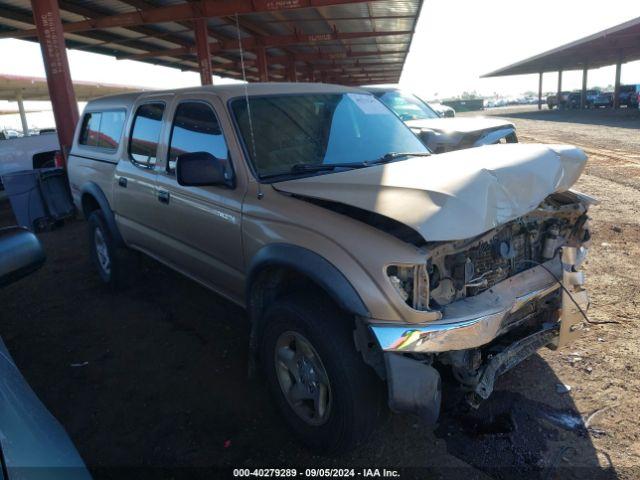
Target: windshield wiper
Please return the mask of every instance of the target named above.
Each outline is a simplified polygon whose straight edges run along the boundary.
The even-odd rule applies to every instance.
[[[289,173],[293,174],[300,173],[310,173],[324,171],[332,171],[341,168],[353,169],[366,167],[389,162],[399,158],[413,156],[430,156],[431,152],[390,152],[372,161],[355,162],[310,164],[303,163],[295,164],[290,168]]]
[[[293,165],[290,169],[290,173],[303,173],[308,172],[329,171],[334,170],[338,168],[362,168],[368,166],[368,162],[353,162],[349,163],[309,164],[302,163]]]
[[[368,165],[385,163],[390,162],[399,158],[405,157],[418,156],[432,156],[431,152],[389,152],[375,160],[366,162]]]

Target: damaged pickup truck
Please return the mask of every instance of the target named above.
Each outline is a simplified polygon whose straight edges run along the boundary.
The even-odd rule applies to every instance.
[[[250,350],[264,371],[273,398],[288,425],[306,445],[325,451],[344,451],[366,441],[387,403],[394,411],[413,412],[429,423],[437,422],[441,399],[441,372],[449,370],[474,404],[490,395],[496,378],[542,347],[559,348],[579,333],[588,302],[581,267],[589,240],[588,207],[594,200],[571,189],[587,163],[583,151],[567,145],[494,145],[433,156],[405,124],[373,96],[358,89],[318,84],[254,83],[107,97],[88,102],[69,157],[69,180],[76,203],[88,220],[91,253],[102,281],[119,288],[132,275],[126,253],[135,250],[151,256],[247,309],[251,323]],[[110,135],[109,148],[99,147],[92,139]],[[99,131],[106,117],[108,132]]]

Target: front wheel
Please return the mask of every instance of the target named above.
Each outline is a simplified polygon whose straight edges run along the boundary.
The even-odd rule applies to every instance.
[[[268,309],[264,317],[265,327],[262,343],[261,356],[270,390],[281,413],[297,438],[308,447],[327,453],[340,453],[350,450],[365,441],[374,429],[383,412],[383,393],[382,384],[371,368],[364,363],[354,344],[352,319],[326,301],[309,296],[296,296],[277,301]]]

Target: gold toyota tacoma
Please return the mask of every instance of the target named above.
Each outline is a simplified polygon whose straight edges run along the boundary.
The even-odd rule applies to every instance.
[[[245,308],[251,321],[251,357],[260,363],[282,417],[305,444],[324,451],[344,451],[366,440],[386,404],[394,411],[415,413],[429,423],[437,422],[441,399],[440,371],[450,370],[473,404],[490,396],[496,378],[542,347],[559,348],[580,332],[588,302],[581,266],[589,239],[587,209],[595,200],[571,189],[587,164],[583,151],[567,145],[512,144],[492,145],[433,156],[409,128],[369,92],[334,85],[259,83],[109,96],[88,103],[78,127],[67,166],[75,203],[88,220],[92,256],[102,281],[116,288],[130,275],[125,256],[131,249],[147,254]]]

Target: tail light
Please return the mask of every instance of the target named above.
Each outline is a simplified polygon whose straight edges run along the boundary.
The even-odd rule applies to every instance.
[[[54,155],[54,163],[55,167],[61,168],[65,168],[65,163],[64,158],[61,151],[57,151]]]

